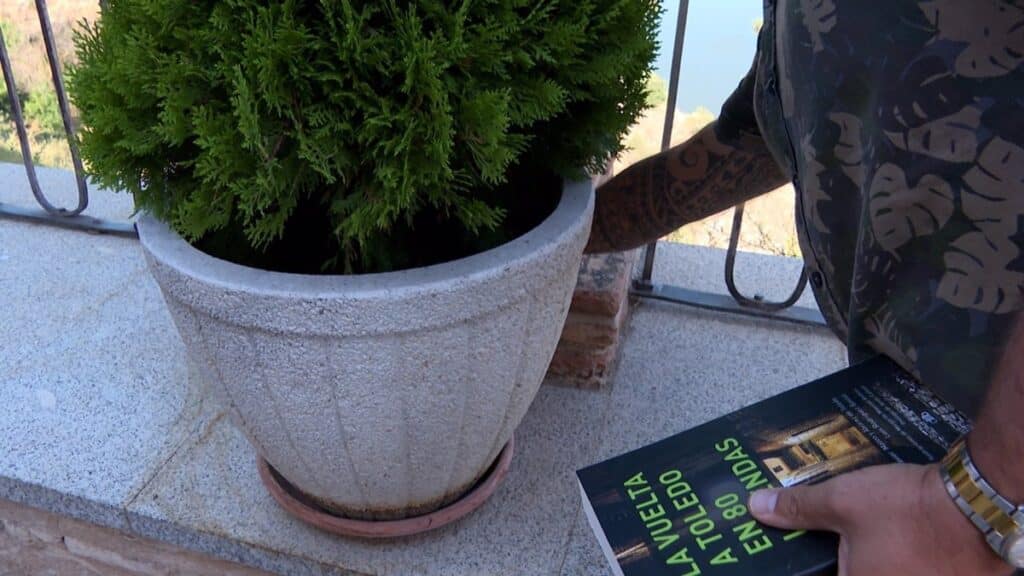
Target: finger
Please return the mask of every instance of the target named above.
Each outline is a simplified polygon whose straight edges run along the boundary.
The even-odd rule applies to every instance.
[[[821,484],[780,489],[762,490],[751,494],[748,507],[751,513],[757,520],[774,527],[793,530],[823,530],[838,531],[838,516],[835,510],[833,493],[834,487],[832,482],[826,482]]]

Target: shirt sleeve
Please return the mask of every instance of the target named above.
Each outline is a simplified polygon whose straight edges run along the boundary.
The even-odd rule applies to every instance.
[[[716,127],[716,135],[721,142],[726,143],[736,142],[743,136],[760,136],[760,131],[756,117],[754,105],[754,98],[757,75],[757,58],[755,63],[723,105],[720,112]]]

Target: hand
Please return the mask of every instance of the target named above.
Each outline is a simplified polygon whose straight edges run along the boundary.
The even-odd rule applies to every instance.
[[[833,531],[840,535],[838,576],[912,576],[1009,575],[1013,570],[991,550],[980,533],[960,511],[945,490],[937,465],[927,466],[894,464],[867,468],[840,476],[818,485],[759,491],[751,495],[749,509],[752,515],[763,523],[780,528]]]

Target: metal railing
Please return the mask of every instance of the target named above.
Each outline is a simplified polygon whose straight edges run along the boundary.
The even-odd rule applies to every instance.
[[[46,0],[34,0],[51,74],[70,151],[78,190],[77,204],[72,208],[59,207],[51,203],[41,188],[37,177],[27,130],[5,39],[0,30],[0,65],[6,85],[13,120],[16,125],[23,161],[28,179],[39,209],[0,203],[0,216],[65,227],[128,236],[136,235],[131,222],[117,222],[90,217],[84,214],[89,202],[89,188],[75,142],[73,121],[64,85]],[[735,210],[725,268],[725,281],[729,294],[709,293],[652,281],[658,244],[653,243],[646,247],[642,272],[634,284],[633,293],[638,297],[666,301],[708,309],[810,325],[825,325],[819,310],[795,306],[806,288],[808,280],[806,270],[802,273],[792,294],[782,302],[767,301],[762,295],[746,296],[738,290],[735,280],[735,266],[745,207],[741,203]],[[679,0],[679,11],[676,28],[662,145],[662,150],[669,149],[679,91],[681,66],[687,23],[689,0]],[[100,0],[100,8],[107,2]]]
[[[64,130],[69,148],[77,186],[77,201],[74,207],[60,207],[51,202],[42,189],[38,179],[29,136],[8,48],[2,30],[0,30],[0,63],[7,92],[11,115],[16,128],[23,162],[32,193],[40,208],[30,208],[0,202],[0,216],[33,222],[50,224],[62,227],[127,236],[136,235],[133,223],[106,220],[84,215],[89,203],[89,187],[76,144],[75,129],[61,71],[60,63],[46,0],[34,0],[41,32]],[[106,2],[100,1],[100,8],[104,7]]]
[[[767,301],[762,295],[746,296],[740,292],[735,283],[735,266],[744,215],[745,204],[739,204],[735,209],[725,267],[725,279],[728,295],[694,290],[678,286],[652,282],[658,243],[652,243],[645,248],[641,275],[634,282],[632,293],[638,297],[665,301],[707,309],[815,326],[825,326],[825,320],[818,309],[794,306],[805,291],[809,277],[805,268],[801,274],[795,288],[789,297],[779,302]],[[682,58],[688,19],[689,0],[679,0],[679,11],[676,27],[662,144],[662,151],[670,147],[679,89]]]

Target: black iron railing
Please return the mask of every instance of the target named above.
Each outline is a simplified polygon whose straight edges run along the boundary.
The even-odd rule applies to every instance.
[[[729,294],[709,293],[667,284],[656,283],[652,281],[656,260],[657,243],[652,243],[645,248],[642,268],[639,276],[634,282],[632,293],[638,297],[665,301],[708,309],[816,326],[825,326],[825,321],[817,309],[795,306],[806,288],[808,278],[806,270],[802,272],[791,295],[783,301],[775,302],[766,300],[762,295],[746,296],[738,290],[735,280],[735,265],[744,214],[744,204],[739,204],[735,209],[725,267],[725,281]],[[662,150],[669,149],[679,91],[681,66],[688,16],[689,0],[679,0],[679,10],[675,33],[668,97],[662,142]]]
[[[128,236],[136,234],[132,223],[104,220],[84,215],[89,203],[89,186],[75,142],[73,121],[61,71],[61,67],[46,0],[35,0],[35,4],[48,63],[71,158],[77,186],[77,201],[73,207],[60,207],[51,202],[39,183],[21,100],[16,85],[16,80],[6,40],[0,29],[0,63],[6,87],[11,116],[16,128],[23,162],[32,193],[39,207],[34,209],[0,202],[0,216],[84,230]],[[106,2],[100,1],[100,7],[104,6]]]

